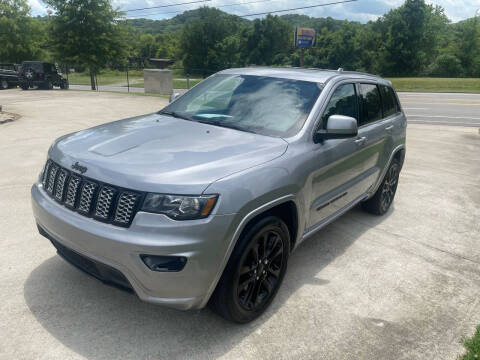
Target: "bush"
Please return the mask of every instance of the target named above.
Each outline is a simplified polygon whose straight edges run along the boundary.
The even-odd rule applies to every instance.
[[[447,54],[443,54],[438,56],[428,70],[428,75],[432,76],[445,77],[458,77],[464,75],[464,69],[462,68],[460,60],[454,55]]]

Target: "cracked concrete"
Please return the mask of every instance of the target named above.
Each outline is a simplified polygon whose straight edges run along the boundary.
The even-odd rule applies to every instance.
[[[393,208],[383,217],[375,217],[355,208],[302,244],[292,256],[284,283],[270,309],[258,321],[242,326],[227,323],[208,310],[184,313],[140,302],[136,297],[104,285],[78,271],[59,258],[47,240],[38,235],[30,209],[29,189],[42,167],[50,143],[60,135],[116,119],[155,111],[166,104],[165,99],[104,93],[8,90],[0,92],[0,99],[6,110],[22,115],[22,121],[1,125],[0,133],[0,274],[2,278],[0,296],[0,359],[201,359],[214,358],[237,359],[455,359],[462,351],[461,338],[472,335],[480,320],[480,138],[476,128],[414,124],[408,127],[407,156]]]

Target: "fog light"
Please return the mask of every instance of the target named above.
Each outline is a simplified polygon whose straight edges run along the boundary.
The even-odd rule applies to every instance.
[[[182,270],[185,266],[187,261],[187,257],[175,256],[167,256],[145,255],[140,255],[142,260],[149,269],[153,271],[164,272],[178,272]]]

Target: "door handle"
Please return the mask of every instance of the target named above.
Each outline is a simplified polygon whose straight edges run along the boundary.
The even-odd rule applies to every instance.
[[[365,141],[366,143],[367,138],[365,137],[361,137],[359,138],[354,141],[356,145],[360,146],[364,145]]]
[[[394,125],[391,125],[387,127],[384,129],[388,132],[390,132],[394,129]]]

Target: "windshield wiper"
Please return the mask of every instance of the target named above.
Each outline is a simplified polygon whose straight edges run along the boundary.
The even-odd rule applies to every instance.
[[[195,120],[195,121],[206,124],[221,127],[233,129],[245,132],[255,133],[257,133],[249,129],[245,129],[244,127],[230,123],[223,122],[216,120],[211,119],[207,120]]]
[[[173,111],[160,111],[159,114],[161,114],[168,115],[173,117],[182,119],[190,121],[197,121],[190,116],[186,114]]]

